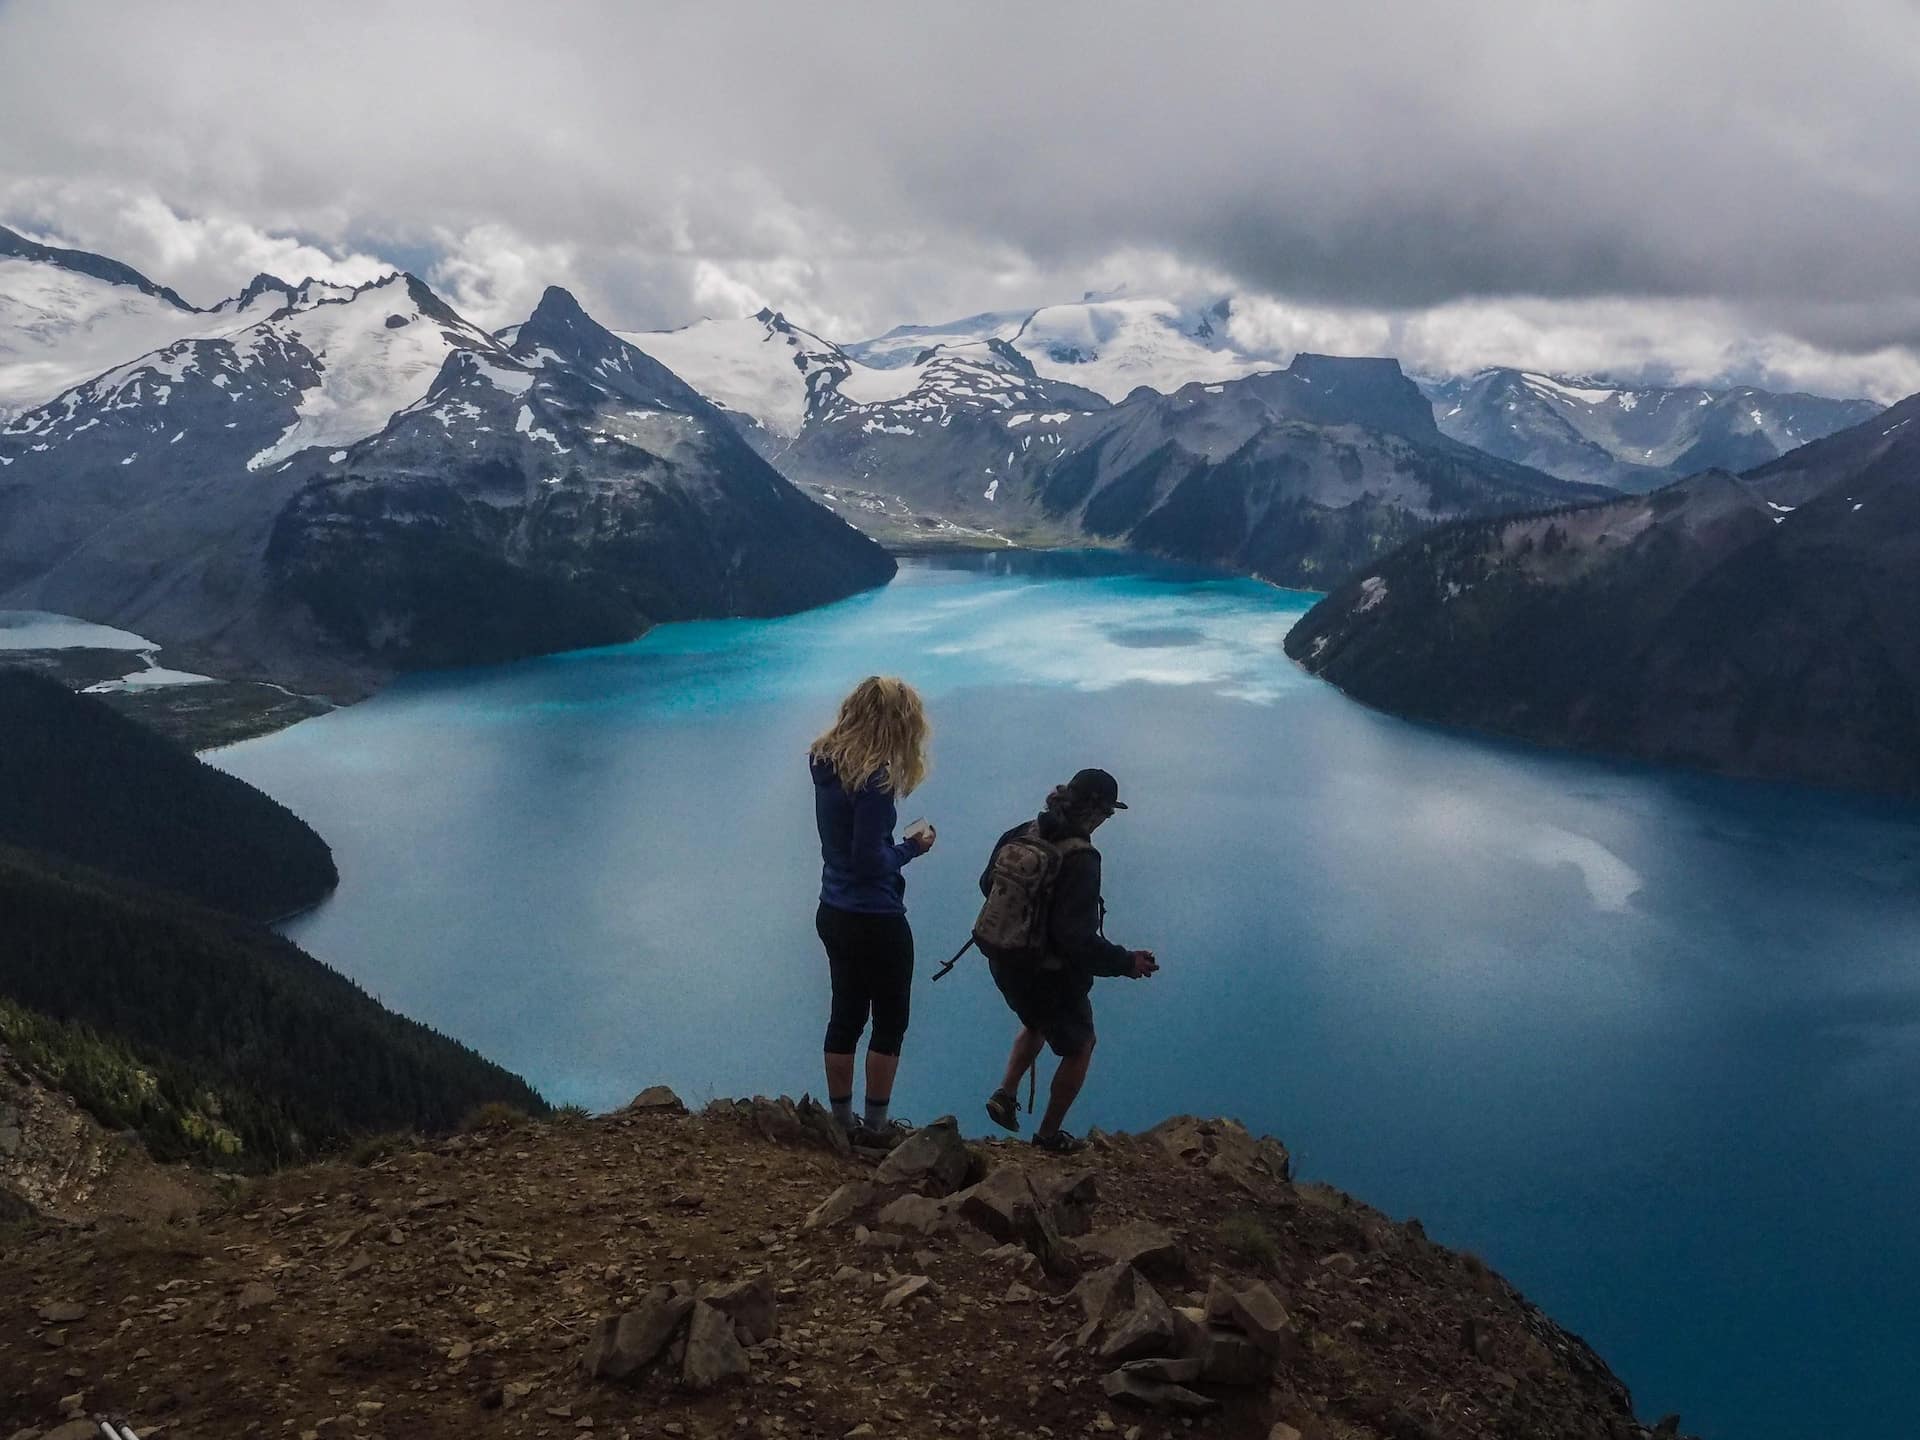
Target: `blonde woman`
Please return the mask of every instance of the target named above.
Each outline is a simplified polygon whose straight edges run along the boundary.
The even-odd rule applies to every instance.
[[[914,953],[904,902],[904,865],[934,847],[935,831],[924,823],[896,843],[897,799],[912,793],[926,773],[929,727],[920,695],[898,677],[869,676],[843,700],[833,726],[814,741],[809,754],[824,872],[815,925],[828,957],[833,995],[824,1048],[827,1093],[835,1116],[858,1144],[892,1149],[909,1131],[888,1113],[902,1040],[909,1020]],[[866,1056],[864,1114],[856,1115],[852,1104],[856,1047],[871,1017],[872,1029]]]

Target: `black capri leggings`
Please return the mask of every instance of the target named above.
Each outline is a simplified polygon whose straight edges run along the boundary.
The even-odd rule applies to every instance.
[[[816,929],[826,949],[830,967],[832,1000],[824,1047],[827,1054],[853,1054],[871,1013],[872,1029],[869,1051],[898,1056],[909,1021],[914,952],[912,932],[904,915],[869,914],[844,910],[822,903],[816,914]]]

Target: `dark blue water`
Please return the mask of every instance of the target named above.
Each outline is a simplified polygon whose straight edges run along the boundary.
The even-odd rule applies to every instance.
[[[1102,831],[1114,938],[1160,952],[1162,975],[1096,991],[1102,1043],[1076,1122],[1137,1128],[1175,1111],[1234,1114],[1288,1142],[1300,1167],[1482,1255],[1609,1357],[1649,1416],[1675,1408],[1712,1440],[1911,1434],[1910,1383],[1920,1331],[1920,813],[1853,800],[1575,759],[1433,732],[1367,712],[1292,669],[1279,645],[1305,600],[1253,584],[1064,556],[910,565],[889,589],[792,620],[672,626],[628,647],[407,682],[363,705],[224,752],[219,760],[316,823],[334,846],[344,879],[334,900],[290,929],[300,942],[383,998],[524,1073],[552,1099],[608,1108],[657,1080],[689,1097],[817,1089],[825,969],[810,926],[818,871],[803,750],[851,682],[875,669],[906,674],[929,696],[937,726],[934,774],[902,813],[935,819],[941,845],[908,872],[923,975],[965,936],[990,840],[1081,764],[1114,770],[1132,807]],[[980,965],[972,960],[937,989],[921,984],[895,1107],[920,1119],[950,1110],[975,1123],[1013,1028]]]

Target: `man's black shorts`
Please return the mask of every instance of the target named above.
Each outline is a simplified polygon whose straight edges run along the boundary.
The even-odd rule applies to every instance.
[[[1005,963],[989,957],[989,970],[1005,1001],[1024,1025],[1040,1033],[1056,1055],[1065,1058],[1082,1053],[1095,1041],[1089,979],[1073,971],[1049,970],[1023,964]]]

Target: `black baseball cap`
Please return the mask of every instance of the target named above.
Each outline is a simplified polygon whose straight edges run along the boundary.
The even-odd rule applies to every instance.
[[[1119,800],[1117,782],[1109,772],[1096,768],[1086,768],[1077,772],[1068,783],[1067,788],[1074,799],[1083,803],[1103,806],[1109,810],[1123,810],[1129,807]]]

